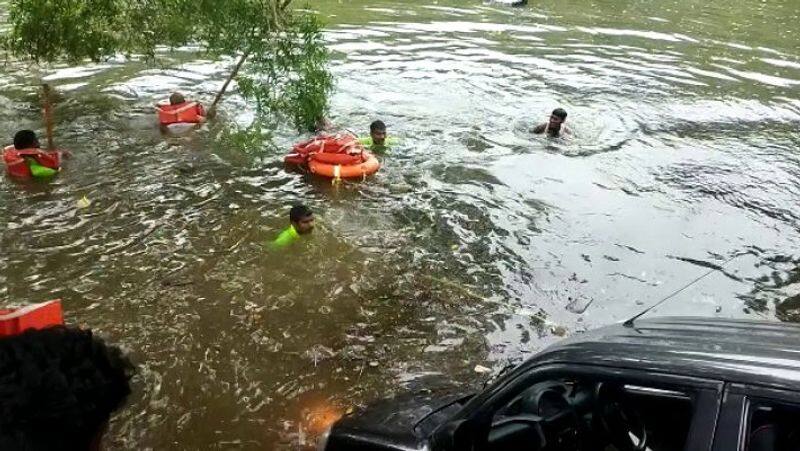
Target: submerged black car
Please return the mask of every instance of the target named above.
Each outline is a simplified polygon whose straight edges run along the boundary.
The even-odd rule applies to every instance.
[[[596,451],[745,451],[800,451],[800,327],[780,323],[700,318],[660,318],[606,327],[570,338],[544,351],[497,380],[480,393],[410,395],[380,402],[343,418],[333,425],[319,448],[327,451],[446,450],[513,451],[585,450]]]

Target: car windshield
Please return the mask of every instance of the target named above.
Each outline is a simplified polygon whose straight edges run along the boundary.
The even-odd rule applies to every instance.
[[[675,451],[684,449],[693,414],[694,403],[692,395],[679,390],[587,380],[563,379],[537,383],[524,391],[495,413],[487,440],[491,451],[530,450],[553,450],[632,451],[636,450]]]

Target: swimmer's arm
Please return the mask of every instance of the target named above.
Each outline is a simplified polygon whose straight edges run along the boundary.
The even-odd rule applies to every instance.
[[[533,128],[532,132],[535,134],[542,134],[546,131],[547,125],[548,124],[541,124]]]

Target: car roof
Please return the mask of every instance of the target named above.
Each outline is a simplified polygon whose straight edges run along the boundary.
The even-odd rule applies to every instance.
[[[580,363],[645,370],[739,383],[753,384],[791,390],[800,390],[800,326],[778,322],[691,317],[664,317],[638,320],[630,327],[620,324],[608,326],[571,337],[548,348],[542,353],[526,362],[521,366],[535,366],[544,363]]]

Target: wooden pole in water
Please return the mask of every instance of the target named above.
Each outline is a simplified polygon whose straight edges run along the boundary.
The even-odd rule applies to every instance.
[[[55,150],[53,131],[52,105],[50,99],[51,90],[49,84],[43,83],[42,87],[43,89],[43,102],[44,120],[46,128],[46,134],[48,150]]]
[[[215,115],[217,106],[232,80],[235,78],[245,61],[249,57],[250,51],[248,50],[243,54],[223,85],[221,89],[216,96],[209,109],[207,115],[209,118],[213,118]]]

